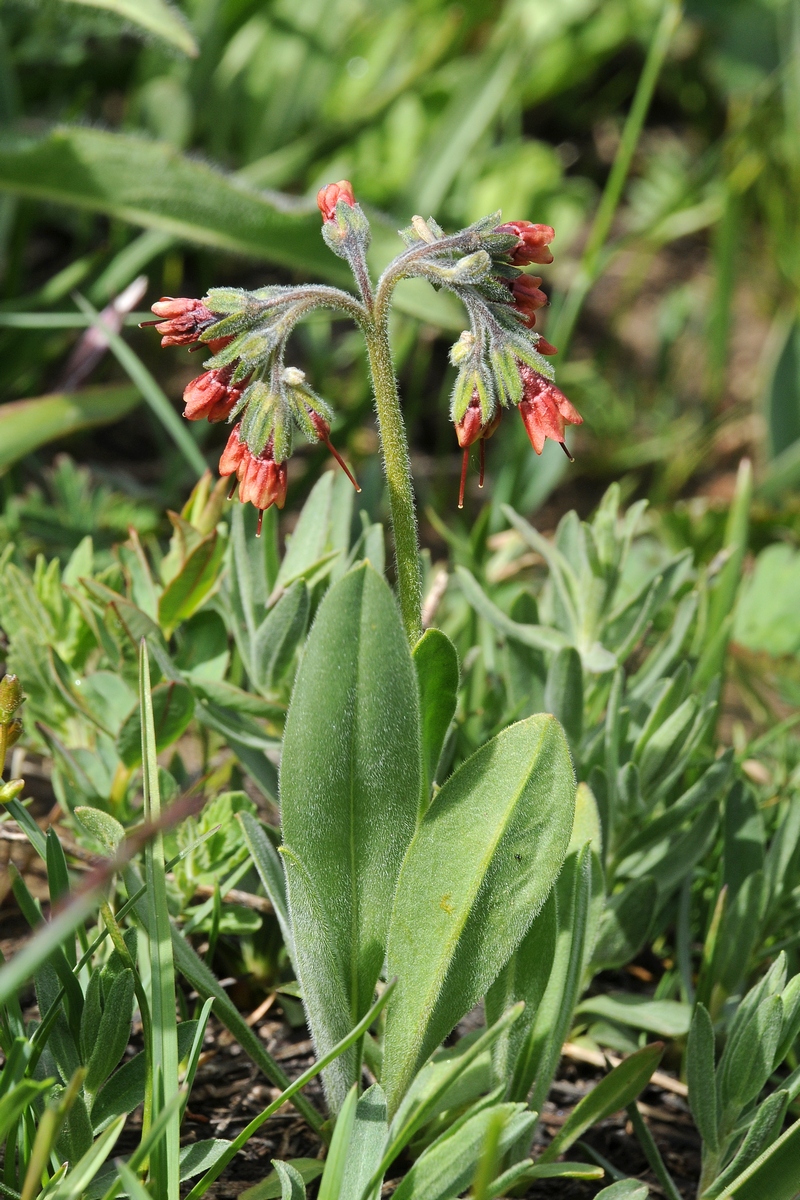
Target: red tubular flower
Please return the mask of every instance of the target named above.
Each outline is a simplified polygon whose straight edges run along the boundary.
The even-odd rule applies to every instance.
[[[241,424],[237,424],[231,433],[219,463],[219,473],[222,478],[238,472],[244,458],[245,454],[249,453],[245,442],[240,441]]]
[[[257,457],[251,453],[245,442],[239,440],[241,425],[237,425],[232,432],[219,462],[219,471],[221,478],[235,473],[240,486],[239,496],[241,503],[252,503],[259,511],[259,515],[256,536],[260,536],[264,511],[275,504],[282,509],[285,503],[287,488],[287,470],[285,462],[276,463],[273,450],[273,438],[270,437],[263,451]],[[228,498],[234,497],[235,482]]]
[[[547,305],[548,301],[546,294],[539,289],[541,278],[522,274],[510,283],[514,308],[525,316],[525,323],[529,328],[533,328],[535,324],[535,314],[537,310]]]
[[[557,348],[555,347],[540,335],[536,344],[536,348],[540,354],[549,356],[557,354],[558,352]]]
[[[317,203],[325,223],[335,220],[337,203],[342,199],[351,209],[357,205],[351,183],[345,179],[336,183],[332,183],[320,189],[317,195]]]
[[[358,493],[360,493],[361,489],[342,457],[330,441],[330,424],[321,414],[311,407],[307,406],[310,421],[320,441],[324,443],[329,451],[336,460]]]
[[[151,306],[151,311],[161,320],[147,324],[154,324],[157,330],[162,336],[161,347],[191,345],[197,342],[204,329],[215,322],[217,318],[198,299],[162,297],[160,301]]]
[[[519,411],[535,453],[541,454],[546,439],[550,438],[560,444],[570,461],[574,461],[564,441],[565,424],[583,424],[583,419],[565,395],[549,380],[525,364],[520,364],[520,373],[524,388],[523,398],[519,405]]]
[[[185,404],[184,417],[190,420],[200,420],[207,418],[209,422],[218,422],[226,419],[240,398],[247,384],[247,380],[232,386],[230,382],[234,369],[233,365],[207,371],[189,383],[183,393],[183,397]]]
[[[555,237],[555,232],[551,226],[523,221],[511,221],[496,227],[495,232],[516,235],[519,239],[518,245],[510,254],[512,264],[519,266],[531,264],[549,264],[553,262],[553,256],[548,245]]]
[[[463,450],[458,506],[459,510],[463,508],[469,453],[469,448],[475,441],[479,441],[480,459],[479,487],[483,488],[485,471],[485,442],[496,430],[499,424],[502,410],[498,408],[495,414],[487,423],[483,424],[480,399],[477,391],[473,391],[470,401],[462,421],[454,426],[459,445]]]

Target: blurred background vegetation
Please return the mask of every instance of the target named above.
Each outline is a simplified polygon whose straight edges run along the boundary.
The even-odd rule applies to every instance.
[[[737,631],[743,657],[788,658],[800,648],[798,605],[774,598],[800,594],[800,330],[797,317],[800,270],[800,0],[687,0],[682,10],[662,0],[184,0],[179,9],[157,0],[3,0],[0,13],[0,538],[20,558],[68,552],[88,532],[106,549],[133,525],[144,539],[164,534],[164,508],[181,506],[196,477],[197,451],[213,466],[227,432],[223,425],[175,429],[182,388],[201,368],[185,351],[160,352],[155,334],[109,308],[125,339],[107,351],[87,324],[87,302],[102,310],[143,274],[147,279],[117,306],[142,312],[161,294],[201,295],[211,284],[254,286],[318,276],[336,281],[340,267],[320,240],[315,190],[330,180],[349,177],[374,222],[376,268],[401,247],[393,232],[416,211],[456,228],[493,210],[556,227],[555,263],[541,271],[551,302],[540,328],[562,351],[555,361],[559,383],[584,415],[571,467],[553,444],[536,460],[520,423],[508,419],[488,447],[488,488],[481,494],[474,475],[463,515],[455,507],[460,456],[448,417],[448,347],[462,327],[460,312],[431,290],[407,293],[393,330],[426,543],[435,560],[480,517],[482,530],[502,537],[501,503],[509,501],[547,532],[569,506],[587,516],[612,478],[621,480],[623,498],[648,497],[653,526],[674,550],[689,545],[704,564],[719,552],[739,460],[749,455],[757,467],[750,550],[763,551]],[[297,333],[293,357],[340,413],[335,439],[356,465],[369,518],[386,517],[368,381],[359,336],[343,323],[316,316]],[[597,245],[597,211],[632,129],[630,111],[647,59],[659,68],[617,204],[606,209],[610,235]],[[326,459],[309,447],[292,459],[286,529]]]

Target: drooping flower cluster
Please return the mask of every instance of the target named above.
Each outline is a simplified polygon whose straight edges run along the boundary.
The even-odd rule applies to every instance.
[[[221,477],[236,474],[231,499],[238,483],[240,502],[253,504],[260,512],[257,530],[260,534],[263,512],[273,504],[282,509],[287,491],[287,462],[297,430],[310,441],[324,443],[359,491],[358,484],[330,441],[332,410],[309,386],[302,371],[283,365],[283,347],[296,318],[310,306],[283,296],[282,289],[268,288],[256,293],[214,288],[204,300],[163,298],[152,307],[159,321],[151,322],[162,336],[162,346],[204,344],[214,353],[206,365],[209,369],[189,383],[184,391],[184,415],[188,420],[232,421],[240,416],[218,464]]]
[[[164,298],[152,307],[163,346],[207,345],[212,354],[204,371],[184,391],[186,419],[237,422],[219,463],[222,476],[235,475],[241,501],[253,503],[262,512],[273,504],[282,507],[286,494],[286,465],[296,433],[325,444],[357,487],[342,459],[330,443],[332,411],[310,388],[301,371],[284,365],[286,342],[298,320],[319,305],[343,310],[367,329],[397,280],[414,275],[455,293],[466,307],[471,326],[451,349],[451,361],[459,368],[451,400],[451,416],[463,456],[459,506],[463,505],[470,446],[479,443],[481,487],[484,476],[485,442],[497,428],[504,407],[517,406],[534,450],[540,455],[547,437],[559,443],[571,459],[565,440],[565,427],[583,420],[553,381],[553,369],[544,356],[557,352],[535,329],[537,312],[548,303],[539,277],[525,273],[526,266],[552,263],[550,245],[555,235],[550,226],[523,221],[500,222],[498,212],[449,237],[433,220],[416,216],[401,234],[407,247],[384,272],[374,297],[366,256],[371,229],[348,180],[322,187],[316,199],[323,218],[323,237],[332,251],[351,265],[360,297],[326,286],[270,287],[251,292],[235,289],[214,288],[201,300]]]
[[[550,226],[521,221],[498,223],[499,214],[495,214],[448,238],[433,220],[416,217],[404,235],[407,244],[423,256],[416,273],[425,275],[435,284],[457,293],[470,316],[470,328],[451,349],[451,362],[459,368],[451,400],[451,415],[460,447],[464,450],[459,501],[462,508],[470,447],[477,442],[480,450],[480,487],[483,483],[485,442],[496,430],[503,408],[517,406],[534,449],[539,455],[547,438],[557,441],[571,459],[565,440],[565,425],[583,423],[579,414],[553,381],[553,369],[543,356],[558,353],[535,329],[537,311],[548,303],[539,277],[526,274],[522,268],[532,264],[547,264],[553,261],[550,245],[556,234]]]

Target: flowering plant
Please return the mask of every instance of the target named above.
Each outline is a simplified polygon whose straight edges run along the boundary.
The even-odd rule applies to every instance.
[[[326,444],[358,490],[357,482],[329,440],[334,411],[308,384],[302,371],[285,363],[287,342],[297,322],[318,306],[337,309],[352,317],[362,330],[367,344],[392,515],[400,603],[408,638],[414,643],[421,634],[421,587],[416,524],[407,445],[389,347],[388,320],[393,290],[402,278],[418,277],[455,294],[464,304],[470,324],[451,349],[451,361],[458,369],[449,411],[463,457],[458,506],[462,508],[471,446],[478,442],[483,487],[485,442],[495,432],[504,409],[517,406],[535,452],[540,455],[547,437],[557,441],[571,459],[565,440],[565,427],[583,420],[554,382],[554,369],[544,356],[558,352],[535,329],[537,311],[548,303],[539,278],[525,273],[525,266],[552,263],[550,243],[556,235],[550,226],[523,221],[500,223],[497,212],[450,236],[433,220],[416,216],[400,234],[406,246],[373,285],[366,261],[371,229],[348,180],[322,187],[317,197],[326,245],[351,266],[359,297],[331,286],[269,287],[252,291],[214,287],[202,300],[163,298],[152,307],[163,346],[207,345],[211,353],[205,372],[186,386],[184,415],[187,419],[236,422],[219,463],[220,476],[236,476],[230,497],[239,486],[239,499],[262,511],[285,504],[288,460],[296,434]]]

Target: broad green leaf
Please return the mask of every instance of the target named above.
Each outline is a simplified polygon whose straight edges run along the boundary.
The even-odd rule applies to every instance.
[[[137,389],[128,385],[85,388],[74,393],[55,394],[3,404],[0,408],[0,472],[21,458],[49,442],[82,430],[113,423],[123,417],[140,403],[140,397]]]
[[[180,570],[163,591],[158,602],[158,615],[165,637],[169,638],[179,623],[190,618],[204,602],[216,584],[225,550],[225,541],[215,530],[211,535],[202,539],[187,557]]]
[[[191,690],[183,684],[165,682],[152,687],[152,705],[154,721],[155,752],[159,753],[174,743],[185,730],[194,715],[195,703]],[[142,763],[142,728],[140,710],[137,706],[124,722],[117,739],[117,750],[124,764],[130,768],[136,767]]]
[[[580,656],[573,647],[564,647],[553,656],[548,672],[544,698],[545,710],[553,714],[562,723],[574,756],[578,754],[582,734],[583,712],[583,676]]]
[[[294,946],[290,915],[288,909],[285,874],[281,858],[260,823],[250,812],[241,812],[236,815],[242,827],[244,838],[263,885],[271,902],[280,926],[286,950],[292,963],[294,964]]]
[[[122,1130],[125,1120],[125,1116],[120,1116],[93,1144],[75,1166],[60,1182],[54,1191],[49,1195],[48,1200],[79,1200],[110,1154]]]
[[[281,1200],[282,1192],[282,1183],[277,1171],[273,1170],[265,1179],[240,1194],[240,1200]],[[319,1177],[324,1167],[324,1163],[318,1159],[302,1158],[288,1160],[284,1165],[292,1167],[301,1177],[304,1183],[310,1183]]]
[[[86,1090],[92,1094],[96,1093],[120,1061],[130,1038],[134,989],[133,971],[125,970],[114,981],[107,994],[102,1017],[94,1032],[93,1049],[87,1063],[87,1072],[84,1083]]]
[[[181,1147],[180,1156],[180,1178],[181,1182],[193,1177],[211,1168],[228,1150],[230,1142],[223,1139],[212,1138],[200,1141]]]
[[[68,2],[101,9],[111,12],[167,42],[193,57],[199,53],[196,42],[181,13],[163,0],[66,0]]]
[[[348,1147],[341,1188],[341,1196],[353,1196],[360,1200],[369,1181],[379,1166],[388,1133],[386,1097],[380,1085],[374,1084],[364,1092],[358,1101]],[[378,1193],[377,1187],[366,1200],[374,1200]]]
[[[577,1013],[588,1013],[666,1037],[678,1037],[686,1035],[689,1031],[691,1015],[691,1006],[683,1002],[671,1000],[655,1000],[632,993],[611,993],[598,995],[585,1000],[578,1006]]]
[[[746,1024],[739,1038],[732,1046],[731,1051],[720,1063],[719,1093],[722,1120],[726,1119],[731,1111],[737,1112],[756,1097],[770,1076],[781,1034],[783,1019],[783,1004],[780,996],[774,995],[766,998],[758,1007],[755,1013]]]
[[[406,855],[398,882],[392,915],[387,956],[389,975],[398,975],[398,989],[387,1010],[383,1083],[393,1113],[418,1069],[459,1020],[486,991],[523,938],[544,901],[562,865],[572,828],[575,790],[571,763],[564,733],[552,716],[538,715],[509,727],[476,752],[445,784],[423,816]]]
[[[601,1179],[604,1173],[602,1168],[583,1162],[544,1162],[540,1159],[524,1173],[524,1180],[530,1180],[548,1178],[575,1178],[591,1180]]]
[[[459,666],[457,652],[449,638],[440,630],[431,628],[424,633],[412,652],[419,685],[420,698],[422,752],[422,785],[420,803],[421,813],[427,806],[445,738],[456,709],[459,680]]]
[[[647,1186],[636,1179],[628,1178],[617,1182],[597,1193],[595,1200],[648,1200],[650,1193]]]
[[[500,632],[515,641],[538,650],[557,652],[570,644],[566,636],[558,630],[549,626],[522,624],[513,620],[491,601],[472,574],[465,567],[457,566],[456,571],[462,590],[468,602],[477,612]]]
[[[281,1185],[280,1200],[305,1200],[306,1194],[305,1181],[298,1171],[288,1163],[277,1160],[272,1160],[277,1175]]]
[[[752,953],[758,938],[767,902],[766,882],[763,871],[757,870],[747,877],[734,897],[730,898],[724,913],[719,936],[716,942],[711,970],[714,982],[728,994],[734,992],[746,974]]]
[[[510,1005],[521,1000],[526,1005],[522,1015],[496,1044],[494,1052],[494,1066],[498,1082],[511,1082],[521,1050],[531,1031],[551,974],[555,952],[558,929],[557,890],[553,888],[524,938],[484,997],[487,1024],[492,1025]]]
[[[759,1105],[752,1120],[749,1124],[745,1138],[735,1156],[718,1178],[702,1194],[704,1200],[713,1200],[725,1192],[729,1185],[741,1175],[776,1139],[781,1131],[790,1096],[786,1089],[771,1094]]]
[[[143,1101],[145,1095],[146,1067],[144,1050],[139,1052],[124,1063],[100,1088],[94,1100],[91,1111],[92,1123],[96,1134],[117,1117],[133,1112]],[[177,1025],[178,1054],[181,1061],[189,1054],[197,1027],[197,1021],[185,1021]]]
[[[251,664],[255,674],[254,683],[265,692],[271,692],[283,676],[306,630],[310,605],[309,591],[304,580],[299,578],[284,594],[267,615],[256,631],[252,643],[252,655]]]
[[[297,969],[314,1038],[321,1055],[342,1038],[369,1007],[384,958],[392,896],[403,855],[413,833],[419,798],[420,762],[418,695],[413,666],[394,599],[385,583],[367,563],[351,571],[332,587],[321,605],[300,664],[285,730],[280,779],[284,863]],[[338,1109],[359,1072],[357,1048],[342,1056],[325,1080],[331,1103]]]
[[[539,1163],[552,1161],[565,1151],[590,1127],[633,1101],[648,1083],[662,1056],[664,1048],[663,1043],[655,1043],[641,1049],[620,1063],[585,1096],[580,1101],[539,1159]]]
[[[444,1133],[416,1160],[394,1193],[398,1200],[449,1200],[461,1194],[470,1182],[482,1152],[489,1126],[502,1113],[506,1121],[499,1142],[499,1150],[502,1155],[527,1132],[531,1132],[536,1119],[534,1114],[525,1111],[524,1105],[509,1103],[486,1108]]]
[[[724,1190],[723,1200],[794,1200],[800,1188],[800,1121],[797,1121],[752,1164]]]
[[[121,843],[125,837],[125,831],[122,825],[113,817],[101,810],[87,806],[76,806],[73,813],[87,831],[103,848],[109,856],[115,856]]]
[[[331,548],[329,541],[331,514],[335,478],[333,471],[326,471],[317,480],[303,507],[292,534],[287,540],[286,551],[277,578],[277,584],[285,587],[322,559]]]
[[[41,137],[9,133],[0,140],[0,189],[54,203],[75,206],[168,233],[191,242],[270,261],[290,269],[325,275],[335,283],[352,283],[344,265],[321,249],[319,212],[283,212],[255,188],[192,157],[183,155],[166,143],[78,126],[59,126]]]
[[[649,876],[631,881],[624,888],[607,899],[599,923],[597,935],[591,959],[592,971],[619,968],[632,961],[642,948],[649,932],[656,910],[658,891],[656,884]]]
[[[727,795],[723,813],[724,857],[724,882],[727,886],[729,898],[734,898],[747,878],[754,872],[764,868],[766,836],[763,816],[751,790],[742,779],[737,779]]]
[[[586,954],[586,937],[592,894],[592,863],[590,846],[586,844],[577,851],[569,854],[554,889],[557,917],[556,943],[552,969],[533,1024],[515,1065],[510,1094],[514,1099],[527,1100],[531,1093],[532,1105],[538,1112],[548,1093],[572,1019],[573,1008],[580,988]]]
[[[800,648],[800,613],[791,598],[800,590],[800,553],[788,543],[780,542],[767,546],[757,557],[753,571],[744,582],[736,608],[733,631],[734,640],[748,649],[778,657],[797,653]]]

